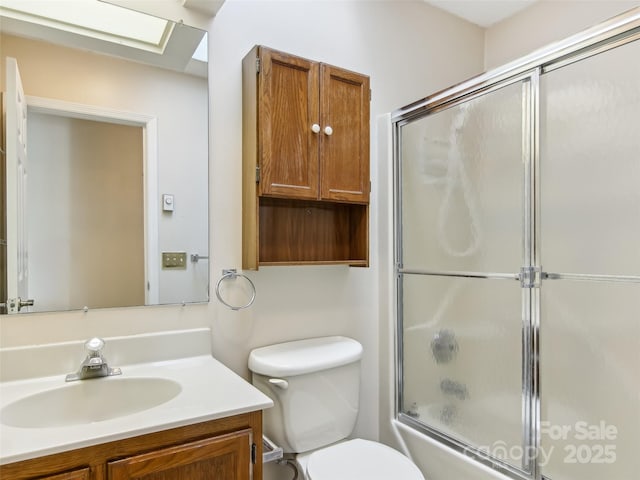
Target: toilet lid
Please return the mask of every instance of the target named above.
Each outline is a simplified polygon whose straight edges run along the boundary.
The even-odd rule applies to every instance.
[[[307,468],[307,474],[310,480],[351,480],[356,479],[379,480],[424,480],[422,473],[408,458],[392,448],[379,443],[361,439],[355,439],[333,445],[317,451],[310,456]]]

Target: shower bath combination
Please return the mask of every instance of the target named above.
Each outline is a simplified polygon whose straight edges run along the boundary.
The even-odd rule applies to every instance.
[[[640,463],[635,449],[640,442],[638,348],[640,341],[640,211],[640,126],[640,7],[599,26],[393,112],[396,295],[398,341],[397,420],[515,479],[587,480],[636,478]]]

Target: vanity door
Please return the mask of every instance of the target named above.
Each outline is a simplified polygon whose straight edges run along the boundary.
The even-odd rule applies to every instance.
[[[157,450],[107,463],[108,480],[207,480],[216,479],[225,480],[249,480],[252,476],[252,460],[251,456],[252,442],[252,429],[245,429],[239,431],[184,444]]]
[[[41,480],[90,480],[90,471],[88,467],[83,469],[74,471],[46,477],[42,477]]]

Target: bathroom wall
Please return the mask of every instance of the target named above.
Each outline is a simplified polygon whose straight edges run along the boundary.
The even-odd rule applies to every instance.
[[[541,0],[526,9],[507,19],[487,29],[485,37],[485,70],[492,69],[547,45],[565,38],[640,5],[639,0]]]
[[[209,28],[211,96],[210,109],[210,224],[211,286],[218,282],[223,268],[241,268],[241,60],[254,44],[261,44],[370,75],[372,92],[372,140],[371,267],[363,269],[340,266],[308,267],[271,267],[248,273],[256,285],[257,297],[253,308],[233,313],[213,298],[210,304],[102,310],[0,318],[3,346],[85,338],[91,335],[114,335],[208,325],[213,327],[213,348],[215,356],[242,375],[247,375],[246,360],[251,348],[276,342],[318,335],[345,334],[357,339],[364,344],[362,406],[356,433],[367,438],[378,438],[379,371],[389,358],[379,356],[379,229],[380,187],[388,181],[385,158],[381,172],[377,158],[375,117],[480,72],[483,65],[483,30],[419,1],[396,2],[324,1],[257,1],[227,0],[213,20],[203,20],[200,26]],[[291,473],[276,467],[269,475],[287,479]]]
[[[240,265],[241,84],[240,61],[254,44],[262,44],[294,54],[364,73],[371,77],[372,99],[371,105],[372,139],[371,267],[366,269],[343,267],[269,267],[250,274],[259,293],[254,308],[233,314],[217,304],[214,325],[214,347],[219,357],[240,372],[246,368],[246,352],[253,346],[314,335],[344,334],[358,339],[364,346],[361,412],[355,434],[368,438],[378,438],[379,356],[378,318],[379,242],[378,200],[380,185],[387,181],[386,172],[379,174],[376,153],[375,119],[378,115],[403,105],[447,84],[480,72],[482,65],[482,48],[474,42],[482,41],[482,30],[419,2],[250,2],[229,0],[214,19],[212,32],[213,84],[213,134],[213,242],[217,253],[212,272],[213,280],[219,277],[221,268]],[[291,479],[291,473],[282,467],[268,466],[266,479]],[[216,203],[215,198],[225,198],[231,201]]]

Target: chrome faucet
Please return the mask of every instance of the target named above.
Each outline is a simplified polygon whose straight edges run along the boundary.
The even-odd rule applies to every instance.
[[[109,367],[106,358],[101,354],[105,344],[104,340],[96,337],[89,340],[84,345],[87,352],[87,355],[77,372],[68,374],[65,379],[66,382],[116,375],[120,375],[122,373],[120,368],[113,368]]]

